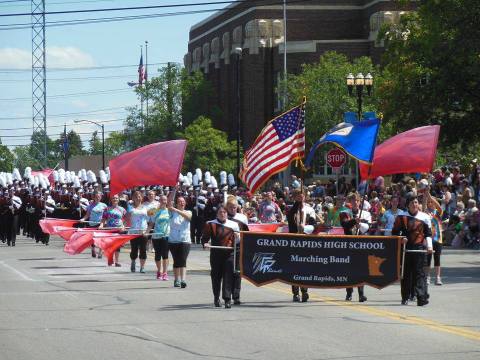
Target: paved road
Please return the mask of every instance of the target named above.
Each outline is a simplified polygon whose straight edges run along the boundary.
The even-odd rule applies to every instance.
[[[446,251],[443,257],[445,286],[431,286],[431,304],[424,308],[400,305],[399,286],[394,285],[380,291],[367,287],[368,303],[344,303],[344,290],[312,290],[309,303],[292,303],[289,287],[280,283],[258,288],[244,282],[242,293],[243,304],[230,310],[213,308],[208,265],[208,253],[197,248],[192,250],[189,260],[190,270],[187,289],[172,288],[172,282],[156,281],[153,262],[149,259],[146,274],[130,273],[128,254],[121,253],[122,268],[107,268],[104,260],[92,259],[87,253],[71,257],[62,252],[63,240],[54,237],[48,248],[21,237],[13,249],[0,244],[0,360],[33,359],[37,360],[156,359],[442,359],[480,359],[480,251]]]

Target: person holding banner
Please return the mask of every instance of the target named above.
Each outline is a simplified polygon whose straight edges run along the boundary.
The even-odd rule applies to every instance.
[[[140,191],[135,191],[132,197],[134,203],[127,209],[127,218],[130,225],[128,232],[128,234],[137,234],[142,235],[130,241],[131,249],[130,255],[131,263],[131,272],[136,272],[136,262],[137,256],[140,260],[140,273],[145,273],[144,268],[147,256],[146,249],[147,239],[145,235],[148,225],[148,208],[142,204],[143,196]]]
[[[294,203],[290,209],[287,214],[287,218],[289,233],[298,233],[303,234],[307,221],[308,212],[304,203],[305,199],[305,196],[301,190],[296,189],[292,192]],[[293,299],[294,302],[300,302],[299,289],[302,295],[300,300],[303,302],[307,302],[309,298],[308,288],[292,285],[292,289]]]
[[[161,279],[163,281],[168,281],[168,249],[169,251],[168,239],[170,231],[170,216],[167,207],[168,198],[164,195],[161,195],[159,199],[159,207],[155,213],[149,218],[149,226],[147,232],[149,232],[153,227],[154,233],[152,236],[152,242],[155,252],[155,261],[157,269],[157,279]]]
[[[187,285],[186,280],[186,263],[189,252],[191,243],[190,234],[190,223],[192,216],[192,212],[185,209],[186,201],[183,196],[179,196],[176,201],[176,207],[173,206],[173,200],[171,200],[168,209],[170,213],[170,235],[168,239],[169,245],[169,249],[173,257],[174,283],[174,287],[178,287],[185,288]]]
[[[392,231],[392,235],[401,235],[406,237],[406,250],[403,273],[403,277],[401,281],[401,287],[402,305],[408,305],[408,300],[411,294],[412,286],[417,297],[417,306],[423,306],[429,304],[424,268],[426,253],[432,253],[432,239],[431,224],[429,215],[423,212],[419,211],[419,203],[416,195],[409,193],[406,200],[407,212],[399,215],[396,219]]]
[[[360,209],[361,196],[357,193],[351,193],[347,196],[347,200],[351,207],[351,208],[341,212],[340,215],[341,226],[343,227],[345,235],[367,234],[371,221],[371,214],[367,211]],[[364,286],[359,286],[358,288],[359,302],[363,302],[367,301],[367,297],[364,294]],[[346,301],[352,301],[353,288],[346,288]]]
[[[227,197],[226,206],[228,220],[236,222],[238,226],[241,231],[248,231],[248,221],[247,216],[243,214],[238,212],[239,205],[236,196],[231,195]],[[237,271],[234,271],[233,276],[233,286],[232,293],[233,301],[234,305],[240,305],[241,277],[239,272],[240,266],[240,244],[236,242],[236,257],[235,262]]]
[[[124,229],[124,219],[126,214],[126,210],[119,205],[119,195],[117,194],[112,196],[111,202],[111,206],[107,207],[104,212],[102,218],[99,229],[106,227],[111,228],[119,228]],[[119,260],[120,248],[115,252],[114,257],[115,257],[114,262],[116,267],[121,266]],[[113,259],[108,259],[109,266],[113,263]]]
[[[96,191],[94,194],[93,202],[87,207],[85,216],[80,221],[88,221],[88,227],[94,228],[99,226],[102,220],[104,212],[108,206],[105,203],[101,202],[103,195],[101,191]],[[92,257],[97,257],[95,249],[95,245],[91,244],[91,249]],[[99,248],[98,258],[102,258],[102,253]]]
[[[201,240],[204,247],[209,248],[212,246],[210,253],[211,277],[214,300],[215,307],[220,307],[220,288],[222,291],[222,296],[226,309],[231,308],[232,291],[234,282],[234,257],[233,246],[235,246],[236,241],[240,229],[238,223],[228,219],[227,209],[221,204],[217,210],[216,219],[210,221],[205,224]]]

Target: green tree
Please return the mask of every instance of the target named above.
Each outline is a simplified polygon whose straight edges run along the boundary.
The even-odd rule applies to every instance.
[[[94,131],[89,141],[89,149],[88,153],[91,155],[101,155],[102,153],[102,141],[98,134],[98,131]]]
[[[386,121],[393,123],[399,131],[423,125],[438,124],[442,126],[441,140],[446,147],[461,141],[463,152],[467,152],[471,143],[475,141],[480,131],[478,116],[480,109],[480,28],[477,23],[480,16],[480,2],[476,0],[424,0],[418,5],[418,10],[402,17],[400,25],[385,26],[382,36],[385,41],[386,47],[384,58],[385,71],[389,73],[390,81],[382,88],[384,100],[381,105]]]
[[[234,172],[236,167],[236,141],[229,142],[226,133],[212,127],[212,121],[205,117],[200,116],[182,132],[177,133],[177,137],[186,139],[188,143],[184,161],[184,170],[190,170],[198,167],[202,169],[211,171],[213,173],[217,174],[221,171]]]
[[[25,167],[30,167],[33,169],[39,169],[43,168],[43,164],[39,163],[37,159],[33,156],[34,152],[31,146],[18,146],[13,149],[14,161],[14,167],[18,168],[22,175]]]
[[[86,151],[83,148],[82,141],[80,135],[73,130],[71,130],[66,134],[68,142],[68,156],[70,157],[74,156],[85,155]],[[62,132],[59,139],[53,141],[53,155],[55,164],[64,160],[65,156],[63,146],[65,136],[64,132]]]
[[[350,62],[345,55],[334,52],[328,52],[321,56],[317,63],[303,65],[301,74],[293,75],[288,78],[287,86],[290,102],[289,106],[293,107],[301,102],[303,96],[307,97],[306,110],[306,139],[308,148],[327,131],[337,124],[343,121],[344,113],[348,111],[357,112],[356,98],[348,95],[346,84],[346,76],[350,73],[355,74],[361,72],[365,74],[370,72],[377,79],[380,75],[379,69],[375,68],[370,59],[366,57],[362,57]],[[370,97],[364,96],[363,111],[376,111],[375,95]]]
[[[215,119],[221,114],[217,106],[209,106],[210,100],[214,93],[211,83],[206,80],[201,72],[189,74],[177,64],[170,63],[159,70],[159,75],[154,77],[143,86],[135,88],[140,101],[143,99],[144,106],[143,110],[137,106],[130,108],[125,124],[129,150],[151,143],[173,139],[178,131],[182,131],[198,117],[202,115]],[[147,97],[149,102],[148,115],[146,109],[146,103]]]
[[[26,148],[30,154],[32,162],[25,166],[32,166],[30,167],[39,166],[40,168],[47,167],[55,167],[59,160],[59,153],[60,151],[58,141],[52,140],[49,136],[45,136],[45,131],[41,130],[32,134],[31,139],[31,146],[27,147]],[[46,144],[47,157],[45,160],[45,145]]]
[[[117,156],[126,151],[128,151],[127,140],[127,136],[122,132],[120,131],[110,132],[109,136],[105,140],[105,153],[109,155]]]
[[[0,138],[0,171],[5,172],[10,172],[13,170],[14,160],[14,156],[7,146],[3,145]]]

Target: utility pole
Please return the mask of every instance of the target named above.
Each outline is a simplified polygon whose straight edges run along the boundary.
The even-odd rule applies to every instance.
[[[33,135],[37,134],[38,145],[34,148],[35,154],[39,159],[40,164],[46,168],[48,165],[47,150],[46,105],[46,72],[45,17],[45,0],[31,0],[31,6],[32,38],[32,107]],[[42,133],[42,137],[38,136]]]

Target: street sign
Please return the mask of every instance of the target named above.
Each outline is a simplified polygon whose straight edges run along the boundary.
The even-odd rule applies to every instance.
[[[336,148],[329,150],[326,156],[326,161],[329,166],[335,169],[340,168],[345,165],[347,157],[346,153],[341,149],[339,148]]]

